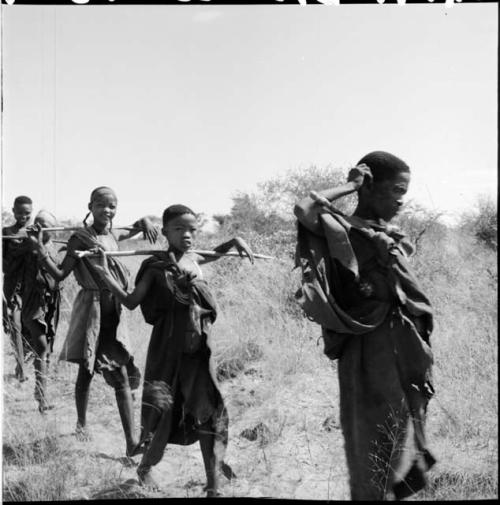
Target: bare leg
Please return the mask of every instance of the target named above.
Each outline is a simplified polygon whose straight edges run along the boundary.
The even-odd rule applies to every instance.
[[[151,490],[155,491],[159,489],[157,482],[153,479],[152,474],[152,466],[146,465],[141,462],[137,470],[140,485],[141,485]]]
[[[34,359],[35,377],[35,398],[39,405],[39,410],[41,414],[53,408],[47,400],[47,358],[49,351],[49,347],[45,333],[45,329],[43,325],[34,320],[25,323],[29,331],[35,355]]]
[[[139,438],[135,435],[134,424],[134,419],[133,400],[127,374],[126,367],[122,366],[121,368],[103,372],[108,383],[114,387],[115,391],[115,395],[124,433],[126,441],[126,454],[129,458],[135,454],[139,443]]]
[[[77,414],[77,419],[76,434],[79,439],[83,441],[89,440],[90,436],[86,428],[86,416],[90,385],[93,377],[83,364],[80,364],[75,387],[75,399]]]
[[[211,422],[209,421],[200,426],[199,431],[199,440],[207,478],[207,497],[216,497],[218,494],[218,461],[214,450],[215,444],[215,438],[216,436]]]
[[[21,312],[18,307],[14,306],[10,313],[5,316],[8,320],[9,331],[12,345],[14,349],[14,354],[16,362],[15,375],[20,382],[23,382],[27,380],[24,359],[24,351],[22,330],[21,317]]]

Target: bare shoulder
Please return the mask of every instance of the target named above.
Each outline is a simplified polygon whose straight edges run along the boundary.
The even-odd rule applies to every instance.
[[[13,227],[13,225],[5,227],[2,228],[2,235],[8,236],[9,235],[14,235],[15,233]]]
[[[82,240],[76,235],[71,235],[67,243],[67,250],[70,254],[74,253],[74,251],[87,249],[87,248]]]
[[[186,256],[195,263],[199,264],[204,258],[203,256],[197,253],[192,252],[188,252],[188,253]]]
[[[124,231],[120,230],[111,229],[110,232],[110,234],[114,239],[117,242],[124,240],[128,238],[129,238],[129,232]]]

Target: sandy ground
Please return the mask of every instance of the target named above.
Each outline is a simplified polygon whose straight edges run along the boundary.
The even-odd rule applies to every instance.
[[[69,500],[119,498],[203,497],[205,477],[199,444],[188,446],[169,445],[162,460],[154,469],[154,476],[162,489],[158,492],[148,492],[137,484],[136,466],[129,465],[124,457],[124,440],[113,392],[99,375],[95,377],[91,389],[88,422],[92,435],[92,441],[81,442],[73,435],[76,418],[73,395],[76,366],[60,362],[51,364],[49,394],[55,408],[43,417],[38,413],[33,397],[34,379],[31,365],[28,381],[20,385],[9,373],[14,367],[12,355],[5,355],[4,378],[3,462],[4,500],[12,498],[22,485],[28,486],[38,478],[47,479],[47,464],[54,464],[51,478],[61,486],[61,498]],[[257,364],[235,378],[222,382],[221,387],[230,416],[229,444],[225,459],[238,477],[230,481],[221,476],[221,493],[227,497],[264,497],[298,499],[337,500],[349,499],[342,441],[337,412],[334,369],[326,367],[315,376],[293,376],[277,389],[270,390]],[[140,389],[136,404],[136,424],[138,424]]]

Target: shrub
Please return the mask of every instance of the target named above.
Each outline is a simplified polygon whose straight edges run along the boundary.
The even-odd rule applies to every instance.
[[[465,213],[462,217],[460,225],[463,229],[473,234],[479,242],[496,251],[497,249],[497,205],[490,196],[482,196],[477,199],[475,209],[471,212]]]

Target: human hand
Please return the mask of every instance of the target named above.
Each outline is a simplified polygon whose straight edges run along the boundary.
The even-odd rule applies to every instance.
[[[108,262],[103,249],[97,249],[96,254],[97,252],[98,258],[98,263],[93,263],[92,265],[94,269],[102,278],[107,278],[105,277],[111,276],[109,269]]]
[[[241,257],[245,257],[243,256],[246,255],[251,263],[252,265],[254,262],[254,257],[252,252],[250,248],[243,239],[239,237],[235,237],[233,240],[233,244],[236,249]]]
[[[197,275],[193,273],[180,270],[180,274],[176,279],[176,283],[179,288],[184,291],[186,291],[193,286],[194,281],[197,277]]]
[[[148,239],[151,244],[156,243],[159,235],[159,231],[157,227],[153,224],[149,218],[145,217],[138,221],[139,226],[143,233],[143,238],[144,240]]]
[[[373,176],[369,167],[365,164],[361,164],[354,167],[349,171],[348,178],[348,182],[352,182],[357,191],[362,185],[366,177],[370,182],[373,180]]]
[[[44,256],[48,254],[44,246],[44,234],[42,226],[37,222],[26,229],[28,243],[32,251],[40,255],[40,256]]]

